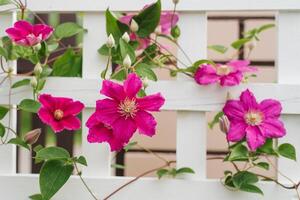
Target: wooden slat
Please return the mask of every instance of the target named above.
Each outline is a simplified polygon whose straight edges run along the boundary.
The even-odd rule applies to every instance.
[[[264,192],[264,196],[251,193],[232,191],[227,190],[220,182],[219,180],[212,180],[208,181],[200,180],[167,180],[169,179],[158,180],[155,178],[144,178],[132,184],[119,192],[109,200],[123,200],[127,199],[134,200],[184,200],[182,199],[193,200],[205,199],[214,200],[272,200],[284,200],[297,199],[294,190],[286,190],[269,182],[264,182],[260,184],[261,187]],[[0,188],[6,188],[1,191],[1,196],[8,200],[27,200],[29,195],[34,194],[39,192],[38,185],[38,177],[33,175],[28,176],[0,176]],[[78,178],[73,176],[57,195],[52,200],[87,200],[92,199]],[[85,178],[86,181],[96,195],[101,199],[132,178],[108,178],[101,179],[89,178]]]
[[[105,18],[104,13],[84,13],[84,26],[88,31],[85,35],[83,45],[83,68],[82,72],[83,76],[85,82],[85,78],[94,78],[99,80],[96,82],[100,82],[100,73],[105,67],[106,61],[104,57],[100,57],[97,53],[97,49],[106,42],[106,35],[104,27],[105,27]],[[83,169],[83,173],[86,175],[95,176],[110,176],[110,154],[109,149],[107,145],[91,144],[87,142],[87,138],[88,130],[85,125],[86,122],[89,117],[95,110],[88,108],[83,111],[82,119],[83,117],[82,132],[82,148],[84,156],[86,156],[88,163],[89,167]],[[94,86],[95,97],[91,104],[94,108],[96,100],[100,98],[99,92],[100,88],[100,84],[95,83],[96,89]],[[83,92],[80,96],[81,96],[85,99],[90,99],[90,96],[86,96]]]

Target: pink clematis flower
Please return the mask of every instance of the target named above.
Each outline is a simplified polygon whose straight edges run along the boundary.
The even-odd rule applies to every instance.
[[[54,30],[53,28],[47,25],[43,24],[39,24],[33,25],[26,21],[22,20],[18,21],[14,24],[14,27],[6,29],[6,32],[11,39],[13,41],[17,44],[23,46],[34,46],[46,40],[50,37]]]
[[[88,139],[91,142],[107,142],[111,145],[111,150],[120,150],[123,146],[127,144],[135,132],[139,130],[140,133],[152,137],[155,133],[157,124],[155,118],[148,111],[159,111],[160,107],[163,105],[165,100],[160,93],[143,97],[137,97],[137,94],[142,87],[142,81],[135,73],[131,73],[125,81],[123,85],[104,79],[101,91],[101,94],[110,97],[97,101],[96,110],[95,114],[91,116],[86,125],[90,128]],[[97,126],[97,129],[94,127]]]
[[[257,71],[257,68],[248,65],[251,63],[247,60],[232,60],[224,65],[220,64],[218,64],[215,66],[208,64],[204,64],[199,67],[196,72],[194,76],[195,81],[199,84],[202,85],[207,85],[219,82],[221,86],[232,86],[240,84],[244,77],[244,73]]]
[[[69,130],[76,130],[80,128],[81,124],[80,120],[76,117],[82,110],[84,108],[84,104],[78,101],[73,101],[73,100],[69,98],[57,97],[52,97],[51,95],[45,94],[41,94],[38,99],[42,106],[41,107],[38,112],[38,115],[42,122],[50,126],[55,133],[60,132],[64,130],[64,129]]]
[[[227,141],[237,142],[246,139],[250,150],[254,151],[265,143],[266,138],[278,138],[283,137],[286,133],[283,122],[279,119],[281,112],[282,108],[280,102],[276,100],[270,99],[266,99],[258,103],[255,98],[253,94],[247,88],[240,96],[240,100],[228,100],[225,105],[223,111],[228,118],[230,122],[230,127],[227,136]]]

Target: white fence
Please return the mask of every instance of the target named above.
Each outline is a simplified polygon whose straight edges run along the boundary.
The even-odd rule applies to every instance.
[[[189,166],[195,170],[196,174],[184,180],[158,180],[154,178],[144,178],[121,191],[111,199],[122,200],[180,200],[185,199],[190,200],[209,199],[213,200],[258,199],[286,200],[294,197],[294,191],[288,192],[271,183],[263,183],[264,197],[255,195],[228,191],[221,184],[219,180],[206,180],[206,128],[205,111],[219,110],[224,102],[228,90],[236,96],[246,87],[251,89],[259,99],[272,97],[280,100],[283,105],[284,119],[288,134],[285,140],[294,144],[300,155],[300,134],[298,130],[300,119],[300,67],[298,63],[300,56],[300,1],[295,0],[182,0],[177,7],[180,14],[180,25],[182,32],[180,43],[194,61],[206,57],[207,35],[206,27],[207,20],[206,11],[245,10],[249,11],[262,10],[272,10],[277,11],[278,43],[278,59],[276,63],[278,70],[278,84],[249,84],[223,90],[219,86],[201,87],[191,81],[180,77],[177,81],[159,81],[150,85],[149,93],[161,91],[167,100],[163,110],[177,110],[177,166]],[[83,113],[83,124],[94,109],[95,101],[101,98],[98,91],[101,87],[100,71],[104,69],[106,59],[99,56],[96,51],[106,40],[104,11],[108,6],[114,11],[134,11],[154,1],[148,0],[28,0],[28,8],[33,11],[48,12],[84,12],[84,27],[89,30],[85,35],[83,45],[83,79],[73,78],[50,78],[46,85],[44,92],[59,96],[68,96],[83,101],[87,106]],[[87,158],[89,166],[82,171],[93,191],[98,194],[101,199],[119,186],[128,181],[129,177],[119,178],[111,176],[110,161],[110,152],[106,145],[92,144],[86,144],[87,129],[83,128],[83,153]],[[38,177],[34,175],[22,175],[16,174],[16,150],[14,146],[0,146],[0,200],[26,200],[30,194],[39,193]],[[52,199],[63,200],[83,200],[91,199],[77,177],[72,177],[68,184]],[[278,165],[280,170],[296,180],[300,180],[300,162],[294,164],[289,161],[279,160]],[[0,36],[4,35],[4,30],[12,25],[15,18],[15,13],[0,14]],[[12,100],[16,105],[21,99],[32,96],[30,88],[20,88],[13,91]],[[0,90],[0,104],[8,104],[8,88],[3,86]],[[163,9],[171,10],[173,6],[171,0],[162,0]],[[11,116],[12,127],[16,127],[16,115],[15,110]],[[184,59],[183,54],[178,57]]]

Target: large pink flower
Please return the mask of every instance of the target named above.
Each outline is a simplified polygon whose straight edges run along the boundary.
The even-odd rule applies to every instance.
[[[41,94],[38,99],[42,106],[41,107],[38,112],[38,115],[41,120],[52,128],[54,132],[60,132],[65,129],[70,130],[76,130],[80,128],[81,124],[80,120],[76,117],[82,110],[84,106],[81,102],[77,101],[73,101],[73,100],[69,98],[57,97],[52,97],[51,95],[45,94]]]
[[[228,100],[225,105],[223,111],[228,118],[230,122],[230,127],[227,136],[227,141],[237,142],[246,139],[249,147],[252,151],[254,151],[265,143],[266,138],[276,138],[283,137],[286,133],[283,122],[279,119],[281,112],[282,108],[280,102],[276,100],[270,99],[266,99],[259,103],[256,100],[253,94],[248,89],[241,93],[240,100]]]
[[[6,32],[11,39],[13,41],[17,44],[19,45],[26,46],[33,46],[41,42],[46,40],[50,37],[53,32],[53,28],[47,25],[43,24],[39,24],[33,25],[26,21],[22,20],[18,21],[14,24],[14,27],[6,29]]]
[[[159,111],[160,107],[164,104],[164,99],[160,93],[143,97],[137,97],[137,94],[142,87],[142,81],[135,73],[131,73],[125,81],[123,85],[104,79],[101,91],[101,94],[110,97],[97,101],[96,110],[93,116],[92,115],[87,124],[90,129],[89,134],[89,141],[94,142],[107,142],[111,145],[111,150],[119,150],[126,144],[127,144],[137,129],[138,129],[140,133],[149,136],[154,136],[156,129],[156,120],[148,111]],[[95,125],[99,125],[96,130]],[[122,144],[121,147],[118,145]]]
[[[257,71],[257,68],[249,66],[250,62],[247,60],[232,60],[224,65],[220,64],[216,64],[216,66],[215,66],[208,64],[204,64],[199,67],[196,72],[194,76],[195,81],[199,84],[202,85],[207,85],[219,82],[221,86],[232,86],[240,84],[244,77],[244,73]]]

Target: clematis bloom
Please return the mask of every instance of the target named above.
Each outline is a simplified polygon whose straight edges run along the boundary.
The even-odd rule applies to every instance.
[[[6,29],[6,32],[12,41],[19,45],[24,46],[34,46],[46,40],[50,37],[54,30],[53,28],[47,25],[43,24],[39,24],[33,25],[28,22],[24,20],[20,20],[15,23],[13,27]]]
[[[108,97],[110,97],[97,101],[96,110],[95,114],[91,116],[87,124],[86,125],[90,128],[88,140],[92,142],[109,142],[112,151],[122,149],[123,146],[127,144],[135,132],[139,130],[140,133],[151,137],[155,134],[157,122],[153,116],[148,112],[155,111],[159,111],[165,100],[160,93],[155,94],[143,97],[137,97],[137,94],[142,87],[142,80],[134,73],[128,74],[128,76],[123,85],[108,80],[104,80],[100,93]],[[95,124],[101,126],[96,130],[92,130]],[[122,146],[119,145],[121,141]],[[111,133],[110,137],[107,136]]]
[[[232,60],[224,65],[220,64],[216,64],[216,66],[215,66],[208,64],[204,64],[199,67],[196,72],[194,76],[195,81],[199,84],[202,85],[206,85],[213,84],[219,82],[221,86],[232,86],[240,84],[244,77],[244,73],[257,71],[257,68],[248,65],[251,63],[247,60]]]
[[[41,107],[38,112],[38,115],[42,122],[50,126],[55,133],[60,132],[64,130],[64,129],[69,130],[76,130],[80,128],[81,124],[80,120],[76,117],[82,110],[84,108],[84,104],[78,101],[73,101],[73,100],[69,98],[59,97],[54,97],[50,95],[46,94],[41,94],[38,99],[42,106]]]
[[[230,122],[230,126],[229,130],[227,134],[227,140],[233,142],[237,142],[246,139],[248,145],[250,150],[254,151],[258,148],[262,146],[265,142],[267,138],[279,138],[284,136],[286,132],[283,122],[279,119],[281,112],[282,108],[280,102],[276,100],[270,99],[266,99],[258,103],[255,97],[248,89],[241,93],[239,100],[228,100],[225,105],[223,109],[224,114],[227,116]]]

